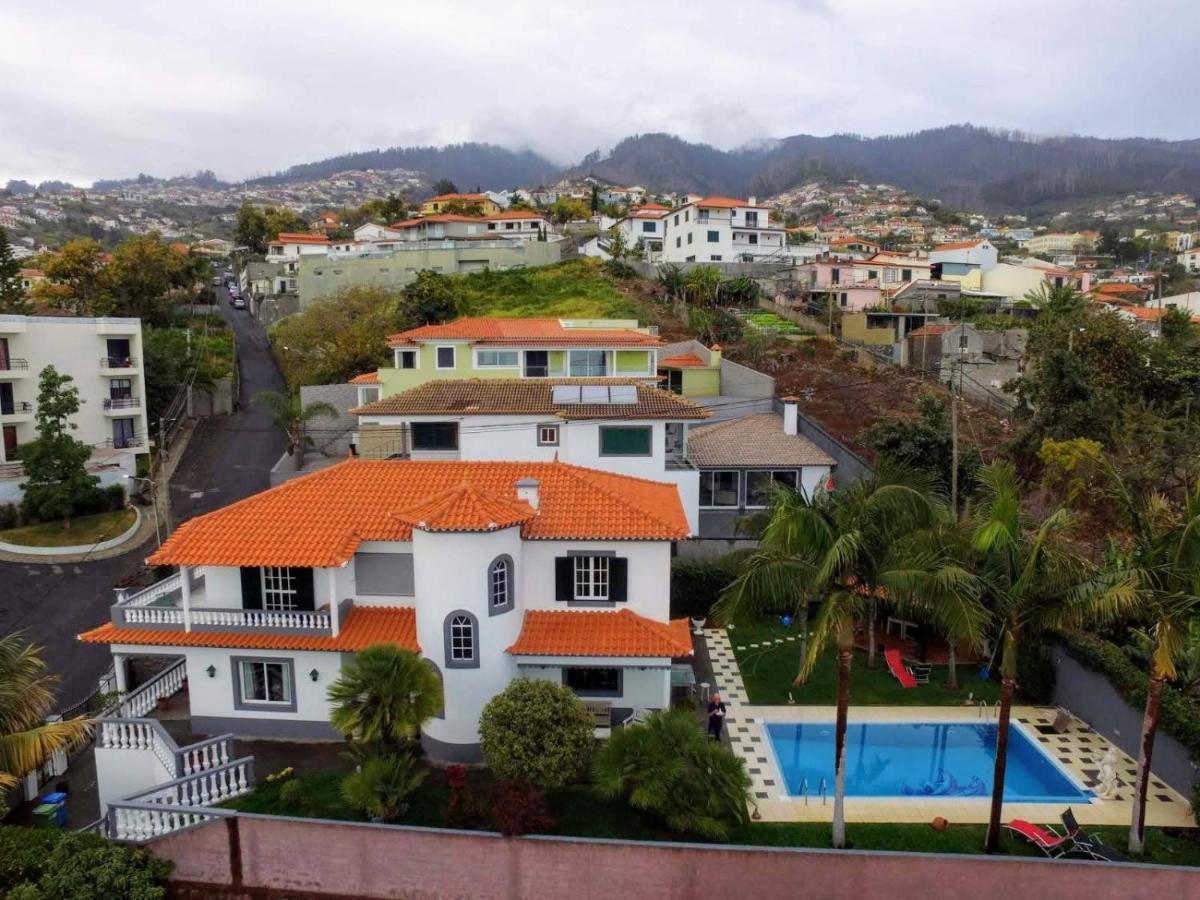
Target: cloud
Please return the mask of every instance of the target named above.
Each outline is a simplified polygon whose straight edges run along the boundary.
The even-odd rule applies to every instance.
[[[0,123],[0,179],[61,177],[80,182],[145,172],[167,176],[209,167],[225,178],[242,178],[345,152],[384,146],[480,140],[533,149],[564,165],[635,132],[666,131],[726,148],[795,133],[900,133],[964,120],[1043,133],[1081,132],[1109,136],[1195,137],[1200,131],[1194,107],[1182,102],[1200,21],[1185,0],[1163,0],[1133,8],[1122,0],[1017,0],[1001,5],[964,0],[782,0],[615,2],[600,4],[465,0],[402,3],[362,0],[351,7],[312,0],[212,0],[200,6],[144,0],[7,0],[0,10]]]

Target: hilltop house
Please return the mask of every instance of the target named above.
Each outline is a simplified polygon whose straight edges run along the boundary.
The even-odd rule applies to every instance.
[[[746,200],[724,197],[706,197],[675,209],[663,218],[663,239],[662,262],[728,262],[751,261],[785,256],[786,251],[786,231],[783,226],[770,223],[770,208],[758,205],[754,196]]]
[[[422,729],[428,755],[447,762],[479,760],[478,720],[485,704],[517,676],[551,680],[611,709],[616,723],[635,710],[669,707],[672,659],[692,655],[687,623],[668,619],[672,542],[688,537],[688,524],[675,486],[557,462],[350,460],[185,522],[148,561],[180,568],[176,575],[111,607],[111,621],[79,636],[83,642],[110,645],[120,690],[125,688],[125,661],[132,655],[170,656],[185,660],[192,732],[246,737],[337,738],[329,723],[328,686],[338,678],[348,654],[385,642],[419,653],[444,683],[444,709]]]
[[[422,202],[420,206],[420,213],[425,216],[436,215],[458,207],[469,208],[478,208],[480,215],[493,215],[501,212],[500,206],[492,199],[484,193],[450,193],[436,196]]]
[[[648,329],[639,327],[636,320],[599,320],[466,318],[445,324],[424,326],[390,336],[387,343],[393,352],[393,367],[378,370],[385,397],[433,379],[494,378],[620,377],[654,381],[657,376],[657,352],[663,342]]]
[[[276,262],[295,263],[301,256],[312,255],[327,255],[331,243],[329,238],[323,235],[307,233],[280,233],[275,239],[269,243],[266,257],[269,262]]]
[[[929,256],[930,264],[941,264],[943,277],[950,275],[966,275],[975,270],[987,271],[998,263],[998,250],[986,237],[979,239],[945,243],[934,247]]]

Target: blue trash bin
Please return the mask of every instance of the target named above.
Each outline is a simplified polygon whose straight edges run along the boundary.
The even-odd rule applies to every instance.
[[[51,806],[55,807],[54,822],[58,827],[66,827],[67,823],[67,815],[66,806],[67,794],[62,792],[51,792],[44,795],[39,798],[39,803],[45,806]]]

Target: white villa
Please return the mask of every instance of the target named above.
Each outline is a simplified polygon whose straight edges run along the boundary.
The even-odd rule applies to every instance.
[[[686,204],[671,211],[664,219],[662,262],[730,262],[753,261],[784,256],[787,252],[785,227],[770,223],[770,207],[759,206],[754,196],[746,200],[724,197],[707,197]]]
[[[669,706],[672,660],[693,653],[686,621],[668,619],[672,544],[692,533],[675,485],[552,461],[351,460],[297,479],[182,524],[149,561],[179,567],[178,574],[138,594],[123,597],[111,610],[111,621],[79,636],[84,641],[111,645],[119,689],[126,688],[126,659],[137,654],[180,658],[187,681],[192,732],[247,737],[334,738],[326,694],[348,655],[377,643],[392,643],[420,654],[444,681],[445,709],[422,730],[426,751],[438,760],[467,761],[479,759],[477,724],[484,705],[516,676],[550,679],[608,707],[616,724],[636,710]],[[121,797],[128,788],[106,763],[102,798]],[[146,728],[106,722],[105,748],[130,729]]]

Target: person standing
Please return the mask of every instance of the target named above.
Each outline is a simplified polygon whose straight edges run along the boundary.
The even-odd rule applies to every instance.
[[[726,714],[726,707],[719,693],[713,693],[707,708],[708,714],[708,733],[710,738],[716,741],[720,741],[722,728]]]

